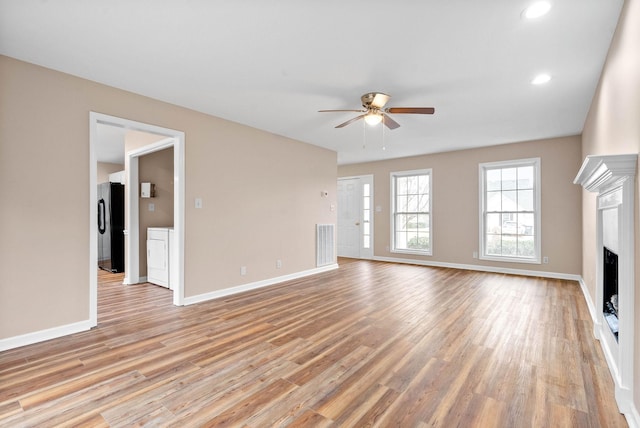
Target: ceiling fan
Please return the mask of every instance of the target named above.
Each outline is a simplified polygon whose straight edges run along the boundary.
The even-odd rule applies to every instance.
[[[319,110],[319,112],[357,112],[362,114],[336,126],[335,128],[342,128],[360,119],[364,119],[369,125],[374,125],[381,122],[391,130],[401,126],[387,114],[434,114],[435,110],[433,107],[395,107],[383,108],[391,96],[386,94],[377,92],[370,92],[361,96],[362,105],[365,109],[353,110]]]

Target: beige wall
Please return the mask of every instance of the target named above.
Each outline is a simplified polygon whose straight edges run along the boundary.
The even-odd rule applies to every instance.
[[[97,162],[97,182],[98,184],[110,181],[109,180],[109,174],[125,170],[123,164],[110,163],[102,162]]]
[[[196,152],[188,156],[188,168],[210,172],[216,179],[191,180],[187,176],[187,211],[186,240],[191,244],[185,256],[186,274],[186,295],[191,296],[226,287],[305,270],[315,267],[315,223],[336,223],[336,214],[330,211],[330,205],[336,203],[337,157],[335,152],[299,143],[246,127],[236,127],[234,134],[220,133],[211,138],[212,144],[199,145]],[[203,198],[203,209],[194,209],[195,197]],[[241,266],[247,266],[247,276],[239,276]],[[321,190],[329,190],[329,198],[321,198]],[[282,269],[275,269],[277,258],[283,261]]]
[[[582,139],[582,155],[628,154],[640,152],[640,0],[626,0],[601,78],[584,127]],[[583,277],[593,301],[595,301],[596,271],[596,195],[584,190],[583,199]],[[636,172],[635,239],[635,289],[640,291],[640,217],[638,207],[640,203],[640,191],[638,171]],[[636,328],[635,347],[635,394],[634,401],[636,408],[640,408],[640,329]],[[635,292],[635,307],[640,308],[640,292]],[[635,324],[640,326],[640,310],[635,310]]]
[[[139,273],[142,277],[147,275],[146,250],[147,227],[172,227],[174,223],[174,209],[173,148],[168,148],[150,154],[139,157],[139,182],[149,182],[155,184],[155,196],[151,198],[139,198]],[[149,211],[149,204],[154,204],[154,211]]]
[[[328,208],[335,200],[336,176],[336,153],[217,118],[12,59],[0,55],[0,237],[0,339],[7,338],[88,320],[89,316],[89,130],[89,112],[93,111],[185,132],[186,197],[185,220],[185,296],[193,295],[315,268],[315,223],[335,223],[335,213]],[[204,208],[196,210],[193,205],[194,197],[203,197]],[[329,189],[330,198],[320,198],[320,190]],[[249,274],[240,277],[240,266],[247,266]],[[276,270],[275,261],[282,258],[283,267]]]
[[[374,174],[374,204],[383,209],[374,216],[375,240],[374,256],[416,259],[430,261],[550,272],[579,275],[581,268],[581,198],[580,187],[571,183],[581,162],[580,137],[570,137],[496,146],[478,149],[458,151],[361,164],[341,166],[337,172],[340,177]],[[473,252],[479,250],[479,202],[478,163],[529,158],[541,158],[542,256],[549,257],[549,264],[503,263],[474,259]],[[433,256],[421,256],[392,253],[387,250],[390,245],[390,173],[413,169],[432,168],[433,218]]]

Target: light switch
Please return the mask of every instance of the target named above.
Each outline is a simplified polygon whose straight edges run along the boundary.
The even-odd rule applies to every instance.
[[[196,198],[195,201],[195,208],[199,209],[202,208],[203,205],[202,198]]]
[[[153,203],[149,203],[148,206],[148,211],[153,212],[155,211],[155,204]]]

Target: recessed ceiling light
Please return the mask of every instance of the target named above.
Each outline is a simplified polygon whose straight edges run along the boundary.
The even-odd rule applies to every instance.
[[[532,84],[537,85],[541,85],[546,83],[550,81],[552,77],[548,74],[543,73],[538,75],[533,79],[531,81]]]
[[[542,16],[549,12],[551,5],[548,1],[541,1],[534,3],[523,11],[523,16],[528,19],[534,19]]]

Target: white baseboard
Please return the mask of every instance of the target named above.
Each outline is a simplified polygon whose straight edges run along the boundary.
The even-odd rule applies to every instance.
[[[586,283],[585,283],[583,278],[581,276],[578,282],[579,282],[581,289],[583,295],[587,304],[590,315],[593,323],[596,324],[596,313],[595,306],[591,297],[586,287]]]
[[[92,326],[89,320],[52,328],[12,337],[0,339],[0,352],[3,351],[37,343],[84,331],[90,330]],[[300,278],[336,269],[339,267],[337,263],[331,265],[325,266],[261,281],[247,284],[190,297],[184,299],[184,304],[189,305],[242,292],[260,288],[291,280]],[[142,276],[140,280],[145,282],[147,278]],[[127,284],[126,280],[122,283]]]
[[[506,268],[497,267],[491,266],[473,265],[442,262],[435,262],[422,260],[386,257],[380,257],[376,256],[372,260],[398,263],[413,264],[418,265],[450,268],[468,270],[487,272],[509,274],[527,276],[534,276],[547,278],[580,281],[581,275],[552,272]]]
[[[260,288],[316,274],[333,270],[339,267],[337,263],[329,265],[294,273],[269,279],[218,290],[211,292],[184,298],[184,305],[190,305],[214,299]]]
[[[79,322],[30,333],[18,336],[11,337],[4,339],[0,339],[0,351],[3,351],[37,343],[52,339],[58,338],[67,335],[89,330],[92,326],[89,320]]]
[[[591,316],[595,323],[595,308],[584,281],[580,275],[501,268],[485,266],[438,262],[398,258],[380,257],[374,257],[373,260],[388,262],[450,268],[519,275],[544,277],[558,279],[577,280],[580,286]],[[337,263],[330,265],[299,272],[270,279],[241,285],[195,296],[184,298],[184,304],[189,305],[264,287],[295,279],[333,270],[339,267]],[[89,320],[79,322],[4,339],[0,339],[0,352],[53,339],[67,335],[90,330],[92,326]],[[628,411],[624,414],[630,428],[640,428],[640,413],[631,399],[626,405]],[[147,277],[141,277],[141,281],[146,281]],[[129,284],[126,277],[123,284]]]
[[[626,419],[629,426],[629,428],[640,428],[640,414],[637,409],[634,403],[632,402],[628,405],[630,405],[630,411],[624,414]]]
[[[608,345],[606,340],[601,340],[598,326],[599,322],[597,318],[595,306],[587,289],[583,278],[580,278],[579,282],[585,300],[587,304],[594,327],[594,336],[599,342],[612,377],[614,381],[616,393],[616,400],[619,409],[624,409],[624,415],[630,428],[640,428],[640,415],[630,394],[628,389],[620,389],[617,380],[618,376],[617,369],[617,364],[611,350]]]
[[[578,282],[585,300],[594,325],[596,324],[596,312],[594,303],[587,289],[584,280],[581,275],[568,274],[562,273],[515,269],[486,266],[460,264],[409,259],[384,257],[374,257],[373,260],[396,263],[414,264],[426,266],[441,267],[488,272],[540,277],[557,279],[574,280]],[[632,397],[628,397],[627,394],[617,394],[616,400],[618,400],[618,395],[622,397],[623,402],[618,404],[620,408],[626,409],[624,415],[630,428],[640,428],[640,415]],[[610,369],[612,368],[612,357],[610,352],[604,342],[600,341],[607,362]],[[615,380],[615,373],[612,372],[612,376]]]
[[[147,282],[147,276],[143,276],[139,277],[137,282],[133,282],[129,279],[130,278],[125,276],[122,283],[124,285],[132,285]]]

